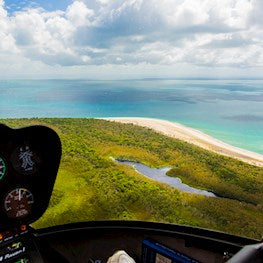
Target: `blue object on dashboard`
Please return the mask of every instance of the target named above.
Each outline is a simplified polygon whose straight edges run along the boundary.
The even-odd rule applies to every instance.
[[[199,262],[189,257],[182,253],[170,248],[163,245],[153,240],[149,239],[144,239],[142,245],[142,262],[145,263],[199,263]]]

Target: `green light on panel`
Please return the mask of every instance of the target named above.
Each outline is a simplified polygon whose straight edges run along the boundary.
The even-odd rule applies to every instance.
[[[3,179],[4,175],[5,177],[6,169],[6,165],[3,159],[0,157],[0,180]]]

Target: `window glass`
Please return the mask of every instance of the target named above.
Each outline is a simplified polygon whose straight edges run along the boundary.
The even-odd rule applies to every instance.
[[[261,0],[206,1],[196,0],[92,0],[30,1],[0,0],[0,122],[15,127],[42,124],[53,128],[61,138],[63,150],[62,159],[49,207],[45,213],[33,226],[39,228],[69,223],[96,220],[133,220],[154,221],[195,226],[261,239],[263,231],[263,84],[262,76],[263,64],[263,22],[262,18],[263,4]],[[0,175],[5,173],[5,168],[2,164]]]

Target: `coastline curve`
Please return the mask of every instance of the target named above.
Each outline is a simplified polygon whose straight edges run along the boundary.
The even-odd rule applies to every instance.
[[[233,158],[243,161],[256,166],[263,167],[263,155],[250,151],[236,147],[221,141],[217,139],[198,130],[191,128],[179,123],[165,120],[149,118],[135,117],[111,117],[107,118],[98,118],[101,119],[117,122],[123,123],[127,123],[149,128],[155,131],[163,134],[167,136],[181,140],[193,144],[210,151]]]

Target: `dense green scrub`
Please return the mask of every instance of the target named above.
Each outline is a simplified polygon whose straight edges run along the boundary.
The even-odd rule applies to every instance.
[[[148,129],[132,125],[92,119],[38,119],[0,120],[1,122],[13,127],[18,127],[36,124],[46,125],[56,130],[61,138],[63,149],[62,161],[49,207],[45,214],[33,226],[42,227],[73,222],[110,219],[145,220],[166,222],[198,226],[261,239],[263,231],[263,168],[250,165],[243,162],[213,153],[195,146],[160,134]],[[216,198],[182,192],[165,184],[156,182],[138,173],[131,168],[124,165],[115,163],[109,157],[137,161],[156,167],[167,165],[174,167],[169,172],[169,176],[177,176],[189,185],[211,191],[226,198]]]

